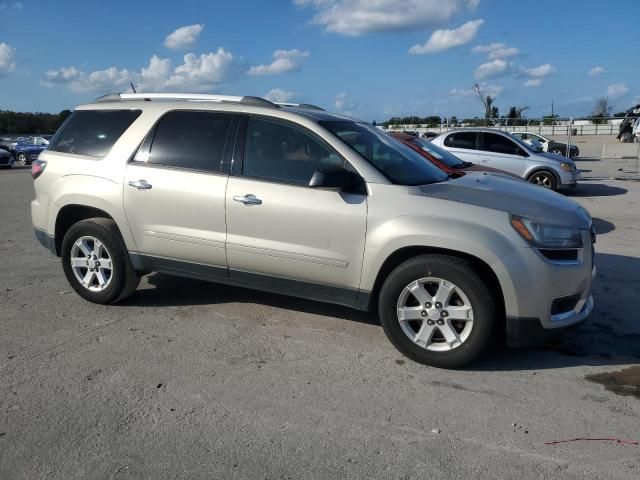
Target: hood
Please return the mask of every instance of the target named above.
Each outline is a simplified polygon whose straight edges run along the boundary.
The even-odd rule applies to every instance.
[[[574,164],[573,160],[570,159],[564,156],[549,152],[535,152],[535,155],[542,157],[546,160],[550,160],[559,163],[565,163]]]
[[[539,186],[521,180],[499,175],[470,172],[462,177],[444,182],[426,185],[419,187],[421,194],[429,197],[469,204],[506,212],[543,222],[577,227],[583,229],[590,228],[591,218],[585,209],[576,202],[562,195]]]

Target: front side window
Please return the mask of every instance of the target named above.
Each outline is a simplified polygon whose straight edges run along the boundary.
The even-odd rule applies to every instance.
[[[223,113],[211,112],[183,111],[175,111],[167,114],[158,122],[146,160],[136,155],[135,161],[146,161],[146,163],[187,169],[216,172],[220,171],[222,157],[227,135],[232,119],[232,115]]]
[[[78,110],[73,113],[62,126],[51,141],[48,150],[58,152],[96,157],[101,157],[105,156],[118,139],[141,114],[141,110]]]
[[[245,176],[301,185],[308,185],[316,169],[346,167],[345,161],[330,149],[318,139],[301,129],[285,123],[258,118],[250,118],[247,127],[243,165],[243,175]]]
[[[454,148],[469,149],[476,149],[476,132],[459,132],[450,135],[446,137],[444,142],[445,146]]]
[[[420,185],[447,180],[447,175],[430,162],[424,159],[421,155],[384,132],[368,124],[351,121],[323,121],[319,123],[338,137],[379,171],[394,184],[407,185]]]
[[[515,155],[518,154],[520,149],[517,144],[504,136],[496,134],[490,133],[484,133],[484,144],[482,150],[496,153],[507,154],[511,154]]]

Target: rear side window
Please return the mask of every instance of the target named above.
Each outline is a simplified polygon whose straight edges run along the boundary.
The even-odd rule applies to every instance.
[[[233,116],[229,114],[209,112],[175,111],[164,116],[157,125],[146,163],[187,169],[219,172],[221,161],[227,135]],[[136,161],[140,160],[136,156]]]
[[[78,110],[73,113],[53,138],[47,149],[51,151],[96,157],[104,157],[113,145],[137,118],[141,114],[141,110]]]
[[[519,148],[514,142],[505,137],[501,135],[490,133],[484,133],[484,144],[482,150],[498,153],[509,154],[518,154]]]
[[[449,147],[465,149],[476,149],[476,132],[460,132],[452,134],[445,138],[444,144]]]

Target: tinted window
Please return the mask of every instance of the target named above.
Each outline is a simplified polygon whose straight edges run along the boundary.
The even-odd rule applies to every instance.
[[[232,119],[232,115],[220,113],[184,111],[169,112],[162,118],[156,127],[148,157],[146,161],[150,163],[188,169],[211,171],[219,171],[227,134]],[[136,155],[136,161],[145,160]]]
[[[344,160],[317,139],[301,129],[287,124],[256,118],[250,118],[248,123],[243,164],[243,175],[248,176],[298,184],[307,185],[316,169],[340,166],[346,166]]]
[[[476,132],[459,132],[448,136],[445,140],[444,144],[449,147],[467,149],[476,149]]]
[[[418,138],[410,140],[412,144],[413,144],[450,167],[457,168],[464,166],[466,163],[448,151],[437,146],[426,140]]]
[[[482,150],[498,153],[509,154],[518,154],[519,148],[514,142],[507,138],[501,135],[490,133],[484,133],[484,144]]]
[[[105,156],[113,145],[142,112],[138,110],[80,110],[74,112],[63,125],[51,141],[48,149],[54,151],[73,154],[100,157]]]
[[[418,153],[377,128],[365,123],[358,123],[351,121],[326,121],[320,123],[337,136],[376,168],[394,184],[409,185],[419,185],[447,180],[447,175],[425,159]]]

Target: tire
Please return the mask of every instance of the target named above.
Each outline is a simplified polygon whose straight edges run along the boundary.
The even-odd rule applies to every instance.
[[[493,293],[467,260],[445,255],[428,254],[416,257],[406,261],[395,268],[385,281],[381,289],[378,301],[379,317],[384,330],[391,343],[403,354],[416,362],[441,368],[454,369],[462,367],[475,360],[484,353],[495,338],[496,327],[499,323],[497,304]],[[435,283],[431,283],[434,279],[444,281],[455,288],[440,309],[441,318],[436,320],[432,313],[437,310],[435,301],[441,286],[434,292],[432,288]],[[472,321],[451,320],[454,311],[446,315],[441,312],[455,308],[453,301],[464,305],[458,309],[466,308],[468,302],[471,309]],[[407,321],[400,319],[400,307],[411,309],[419,318]],[[407,288],[424,280],[423,289],[418,296],[406,295]],[[445,333],[445,329],[451,331],[452,323],[457,333],[457,341],[448,342]],[[429,344],[416,340],[423,329],[433,332],[429,337]],[[418,301],[419,295],[431,303],[423,304]],[[415,306],[406,307],[411,301]],[[448,315],[450,323],[445,323]],[[439,323],[443,322],[442,330]],[[432,326],[426,325],[430,321]]]
[[[620,137],[620,142],[623,143],[632,143],[633,141],[633,135],[629,132],[624,132]]]
[[[104,218],[90,218],[74,224],[67,232],[62,241],[61,254],[63,269],[68,280],[73,289],[83,298],[91,302],[101,304],[111,304],[126,298],[136,290],[140,280],[140,275],[133,267],[128,256],[128,252],[117,226],[113,220]],[[98,258],[86,266],[72,267],[72,257],[77,264],[83,262],[87,253],[96,253]],[[82,283],[79,277],[86,279],[90,276],[89,282],[87,286]],[[96,268],[91,272],[89,266]]]
[[[28,160],[26,154],[22,153],[20,153],[16,155],[16,159],[15,162],[16,166],[25,166],[28,164]]]
[[[529,176],[528,181],[535,184],[551,190],[556,191],[557,189],[557,180],[555,176],[552,172],[545,170],[541,170],[533,173]]]

